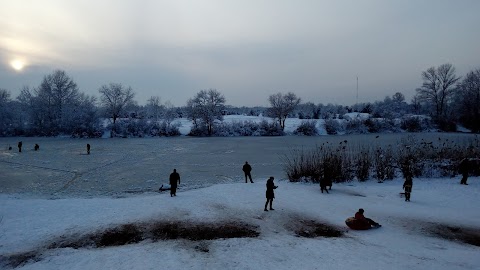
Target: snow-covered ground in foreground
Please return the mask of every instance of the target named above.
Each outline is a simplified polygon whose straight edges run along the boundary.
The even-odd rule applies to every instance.
[[[468,186],[460,185],[458,177],[453,179],[415,179],[411,202],[406,202],[398,196],[403,183],[401,179],[380,183],[370,181],[363,183],[335,184],[330,194],[321,194],[318,185],[278,181],[274,204],[275,211],[264,212],[265,179],[254,178],[254,184],[238,183],[213,185],[207,188],[177,192],[177,197],[169,197],[169,192],[124,198],[97,198],[85,199],[71,198],[54,200],[19,197],[12,195],[0,194],[0,254],[3,262],[15,254],[33,251],[37,256],[17,269],[253,269],[476,269],[480,266],[479,247],[459,242],[442,239],[428,233],[430,226],[443,224],[460,228],[464,227],[478,229],[480,224],[479,206],[480,182],[478,177],[470,178]],[[63,239],[115,227],[120,224],[149,222],[153,221],[222,222],[240,222],[256,226],[259,236],[255,238],[240,238],[194,241],[180,239],[159,241],[146,240],[139,243],[113,247],[97,248],[90,247],[74,249],[70,248],[46,249],[57,239]],[[345,236],[338,238],[306,238],[296,236],[291,228],[301,220],[312,220],[333,225],[345,232]],[[383,228],[367,231],[351,231],[345,225],[343,221],[361,207],[365,209],[365,214],[382,224]]]

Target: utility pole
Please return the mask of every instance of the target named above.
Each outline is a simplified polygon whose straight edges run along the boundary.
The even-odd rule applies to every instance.
[[[356,81],[356,104],[358,107],[358,76],[357,74]]]

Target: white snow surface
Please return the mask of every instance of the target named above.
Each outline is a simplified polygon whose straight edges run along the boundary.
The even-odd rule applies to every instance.
[[[278,181],[274,203],[275,211],[264,212],[265,179],[254,179],[254,183],[219,184],[201,189],[178,192],[176,197],[170,197],[168,192],[124,198],[98,198],[84,199],[72,198],[53,200],[28,198],[12,195],[1,195],[0,254],[5,257],[34,250],[39,256],[16,269],[268,269],[478,269],[480,264],[479,247],[455,241],[446,240],[429,234],[427,228],[433,224],[477,228],[480,224],[479,205],[480,185],[479,178],[471,178],[468,186],[458,184],[460,179],[415,179],[411,202],[405,202],[399,195],[403,183],[401,179],[380,183],[373,181],[362,183],[335,184],[329,194],[321,194],[318,185]],[[71,237],[103,230],[123,224],[149,222],[154,221],[174,221],[222,223],[226,221],[247,223],[257,227],[259,237],[192,241],[182,239],[157,241],[145,240],[139,243],[113,247],[97,248],[90,247],[74,249],[70,248],[46,249],[59,237]],[[306,238],[297,236],[291,226],[300,220],[312,220],[333,225],[346,233],[339,238]],[[346,218],[353,215],[361,207],[365,209],[365,215],[382,224],[382,228],[366,231],[354,231],[347,228],[344,222]],[[207,247],[208,252],[200,251],[199,246]]]
[[[403,179],[397,179],[380,183],[373,181],[335,184],[329,194],[322,194],[317,184],[287,182],[282,176],[281,163],[277,154],[288,153],[289,147],[309,147],[328,141],[335,143],[348,137],[301,138],[293,136],[289,138],[229,138],[119,139],[75,140],[61,138],[23,138],[25,146],[40,141],[40,152],[35,152],[27,147],[21,154],[5,150],[0,155],[0,267],[11,268],[6,262],[18,255],[34,254],[16,269],[222,269],[434,269],[442,270],[461,269],[480,269],[480,247],[459,241],[443,239],[430,232],[432,226],[449,226],[455,228],[470,228],[478,233],[480,229],[480,177],[469,177],[468,186],[458,184],[461,178],[415,179],[411,202],[406,202],[399,195],[402,190]],[[182,239],[156,241],[148,239],[132,244],[110,247],[51,248],[56,242],[78,239],[83,236],[104,231],[126,224],[140,224],[177,221],[195,224],[199,223],[220,224],[227,222],[250,224],[259,233],[259,237],[193,241]],[[307,238],[298,236],[295,232],[300,221],[314,221],[331,225],[345,233],[343,237],[326,237]],[[365,208],[365,215],[384,225],[378,229],[366,231],[349,230],[344,220],[353,215],[359,208]],[[155,193],[159,186],[166,183],[159,176],[167,176],[174,166],[181,171],[182,181],[176,197],[170,197],[169,192]],[[264,212],[266,177],[274,174],[278,187],[275,192],[274,211]],[[254,184],[245,183],[239,168],[248,159],[253,165]],[[377,140],[396,143],[399,135],[382,135]],[[15,145],[19,138],[0,138],[1,145]],[[88,156],[83,153],[86,142],[93,143],[92,154]],[[287,119],[286,128],[292,130],[301,121]],[[376,136],[359,136],[356,141],[372,142]],[[187,133],[189,121],[181,124],[182,135]],[[435,134],[431,136],[458,136],[455,134]],[[138,193],[124,194],[130,188]],[[242,117],[233,120],[247,120]]]

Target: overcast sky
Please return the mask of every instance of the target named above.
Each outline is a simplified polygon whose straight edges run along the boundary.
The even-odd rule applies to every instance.
[[[176,106],[181,106],[202,89],[215,88],[225,95],[228,104],[239,106],[267,105],[269,95],[279,92],[294,92],[305,101],[351,105],[356,102],[356,88],[358,75],[358,102],[372,102],[401,91],[409,100],[421,84],[421,71],[447,62],[456,66],[458,76],[480,67],[480,0],[291,0],[153,0],[149,1],[99,0],[0,0],[0,87],[9,90],[15,99],[23,85],[34,87],[39,85],[43,77],[57,69],[65,70],[77,83],[81,91],[96,96],[101,85],[113,82],[131,86],[136,93],[136,100],[143,105],[150,96],[159,96],[164,101],[170,101]]]

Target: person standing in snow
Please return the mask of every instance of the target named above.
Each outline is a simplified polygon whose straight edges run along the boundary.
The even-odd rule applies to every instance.
[[[364,209],[360,208],[356,214],[355,215],[355,219],[359,222],[364,224],[368,226],[378,227],[382,227],[381,226],[379,223],[377,223],[371,219],[370,218],[366,218],[363,213],[364,213]]]
[[[278,186],[275,186],[273,180],[274,182],[274,177],[272,176],[267,180],[266,187],[266,201],[264,209],[264,211],[268,211],[267,208],[268,203],[270,207],[269,210],[274,210],[272,207],[273,199],[275,198],[274,191]]]
[[[39,145],[37,144],[35,144],[34,149],[36,151],[40,150],[39,149]]]
[[[175,168],[172,173],[170,175],[169,180],[171,188],[170,191],[171,197],[176,196],[177,183],[177,181],[179,185],[180,183],[180,176],[178,172],[177,172]]]
[[[90,144],[87,143],[87,153],[89,156],[90,152],[90,148],[91,148]]]
[[[242,168],[243,171],[245,175],[245,181],[247,184],[247,177],[249,178],[251,183],[253,183],[251,173],[252,167],[247,163],[249,162],[245,162],[245,163]]]
[[[21,152],[22,148],[22,141],[19,141],[17,147],[18,145],[19,152]]]
[[[405,178],[405,181],[403,185],[403,188],[405,192],[405,201],[410,201],[410,196],[412,191],[413,181],[411,174],[407,174]]]
[[[458,167],[458,171],[462,174],[462,178],[460,184],[468,185],[467,182],[468,177],[470,168],[469,158],[464,158],[460,163]]]

